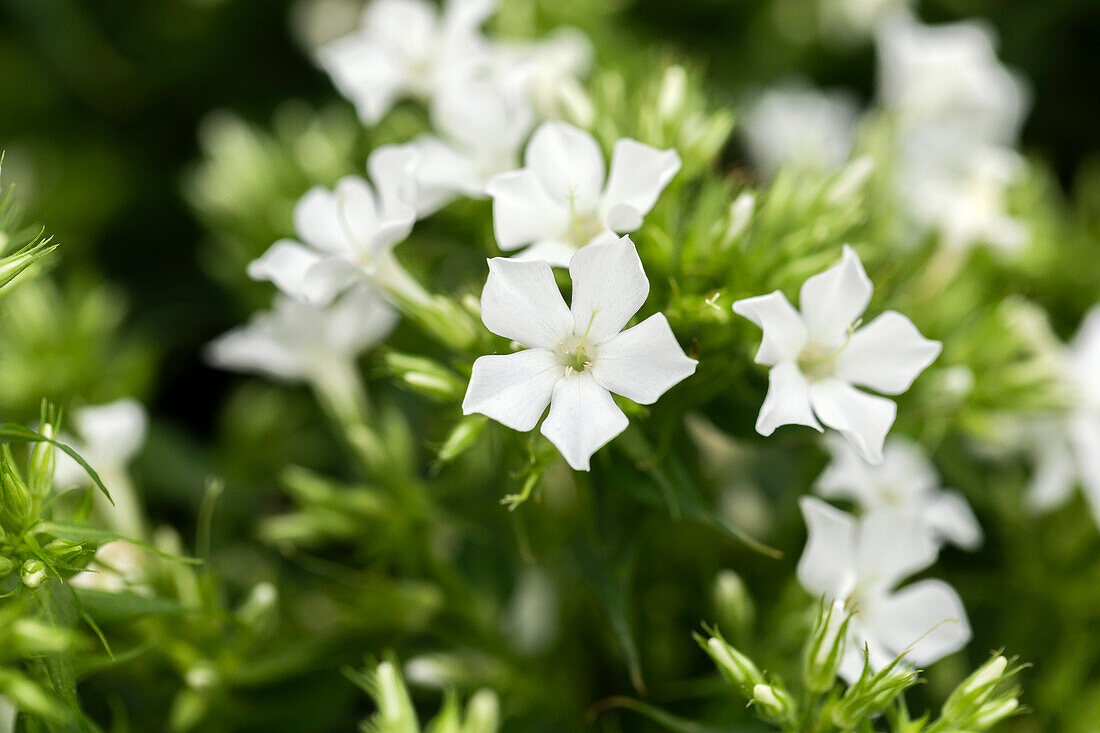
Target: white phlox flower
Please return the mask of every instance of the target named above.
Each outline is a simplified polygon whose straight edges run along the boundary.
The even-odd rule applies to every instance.
[[[1063,357],[1065,381],[1071,392],[1072,406],[1068,415],[1036,422],[1028,433],[1030,446],[1036,465],[1028,490],[1028,502],[1032,508],[1041,511],[1052,509],[1065,503],[1069,498],[1075,485],[1080,483],[1096,522],[1100,526],[1100,380],[1096,379],[1100,371],[1100,306],[1094,306],[1085,317]]]
[[[486,185],[491,176],[518,168],[520,151],[534,124],[534,114],[528,99],[526,73],[521,69],[509,74],[475,74],[441,91],[431,103],[431,117],[438,134],[423,135],[413,142],[420,157],[415,169],[417,188],[417,207],[421,216],[432,213],[458,196],[481,198],[486,196]]]
[[[851,151],[855,132],[858,110],[855,99],[845,92],[817,90],[802,81],[785,83],[767,90],[747,111],[743,119],[742,131],[749,155],[756,168],[766,177],[772,177],[781,166],[791,165],[801,168],[828,172],[837,168],[847,160]]]
[[[992,29],[980,22],[971,21],[931,26],[922,24],[910,12],[900,12],[881,24],[876,34],[877,55],[879,62],[878,91],[882,105],[894,113],[902,127],[909,129],[927,124],[951,124],[964,131],[973,140],[1009,145],[1015,145],[1029,104],[1029,92],[1022,78],[1004,66],[996,57],[996,41]]]
[[[463,403],[463,414],[480,413],[518,431],[532,431],[549,404],[550,410],[540,429],[575,470],[588,470],[590,456],[626,428],[629,420],[612,399],[611,392],[641,404],[651,404],[674,385],[694,373],[696,362],[684,354],[663,314],[658,313],[628,329],[622,330],[646,300],[650,286],[635,248],[629,237],[589,246],[578,251],[568,265],[572,283],[572,306],[567,306],[555,282],[552,269],[546,262],[490,258],[490,272],[481,300],[483,321],[490,331],[528,347],[515,353],[477,358]]]
[[[407,97],[428,101],[468,67],[488,63],[488,51],[479,27],[496,8],[498,0],[446,0],[441,12],[436,4],[427,0],[373,0],[364,9],[360,28],[351,34],[321,47],[317,53],[317,61],[328,74],[339,91],[353,103],[363,123],[372,125],[379,121],[398,100]]]
[[[368,169],[375,188],[361,177],[351,176],[339,180],[333,192],[316,186],[300,199],[294,210],[294,225],[300,241],[286,239],[276,242],[260,257],[249,264],[248,275],[255,280],[269,280],[288,296],[322,306],[356,282],[369,278],[384,288],[404,288],[409,278],[392,254],[393,247],[408,236],[417,217],[415,176],[419,157],[412,145],[378,147],[368,158]]]
[[[807,527],[807,543],[797,569],[798,582],[811,594],[844,603],[846,610],[854,615],[849,626],[849,643],[838,673],[850,683],[859,677],[864,662],[863,649],[866,644],[872,669],[879,670],[899,656],[921,668],[964,647],[972,635],[963,603],[953,587],[938,579],[921,580],[898,589],[899,582],[932,564],[937,556],[936,544],[924,526],[904,513],[883,510],[871,512],[858,519],[814,497],[802,497],[800,505]]]
[[[559,27],[540,38],[532,40],[501,39],[493,43],[491,48],[493,65],[507,71],[522,69],[527,78],[526,91],[530,102],[539,119],[567,119],[587,127],[594,117],[593,107],[582,82],[591,69],[594,53],[591,41],[581,30],[570,27]]]
[[[143,595],[151,596],[154,592],[146,583],[145,559],[142,550],[128,542],[117,540],[102,545],[96,552],[95,557],[85,570],[72,577],[69,582],[76,587],[114,593],[128,591]]]
[[[681,162],[676,150],[659,150],[629,138],[620,139],[615,144],[606,181],[603,155],[597,142],[590,134],[566,123],[553,121],[541,124],[526,147],[524,168],[494,176],[486,188],[493,201],[494,229],[498,245],[502,250],[511,251],[526,247],[519,255],[522,259],[542,260],[554,266],[566,266],[574,252],[588,244],[614,241],[619,235],[637,230],[663,190],[680,169]]]
[[[919,444],[902,437],[892,437],[884,445],[882,464],[870,465],[841,436],[831,435],[825,440],[832,460],[813,485],[815,492],[826,498],[851,500],[866,512],[889,510],[906,514],[925,526],[939,542],[949,542],[968,550],[976,549],[982,542],[982,530],[964,497],[957,492],[942,489],[940,475]]]
[[[207,348],[206,358],[214,366],[227,370],[258,373],[285,382],[320,382],[341,376],[360,355],[384,340],[393,329],[398,316],[371,286],[363,284],[353,288],[326,307],[318,307],[279,295],[274,300],[272,309],[254,314],[247,324],[234,329],[215,339]]]
[[[883,442],[897,414],[894,401],[856,389],[856,385],[890,395],[902,394],[941,351],[941,343],[924,338],[908,318],[894,311],[887,311],[862,327],[862,316],[872,296],[872,286],[855,251],[845,244],[841,263],[807,279],[801,286],[797,311],[780,291],[735,302],[732,309],[761,328],[764,336],[754,361],[770,367],[769,387],[755,427],[760,434],[768,437],[780,425],[805,425],[822,432],[821,423],[840,432],[867,462],[881,463]]]
[[[134,398],[123,398],[107,404],[83,407],[73,411],[70,422],[76,434],[75,440],[62,436],[62,441],[71,444],[78,453],[98,474],[114,500],[114,506],[110,506],[99,492],[94,492],[96,502],[113,528],[130,537],[141,537],[144,526],[143,514],[129,474],[129,465],[145,445],[148,429],[148,417],[143,405]],[[60,488],[91,485],[91,479],[82,467],[60,450],[55,455],[54,484]]]

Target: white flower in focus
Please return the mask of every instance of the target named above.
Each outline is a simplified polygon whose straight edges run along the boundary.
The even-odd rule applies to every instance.
[[[526,81],[519,72],[503,76],[479,75],[450,86],[437,95],[431,106],[431,117],[438,135],[424,135],[413,141],[420,158],[415,169],[418,199],[417,208],[421,216],[430,214],[458,196],[481,198],[486,196],[486,185],[491,176],[518,168],[520,151],[534,123],[534,114],[527,99]]]
[[[790,165],[803,169],[828,172],[837,168],[849,157],[854,138],[858,109],[855,99],[849,94],[837,91],[821,91],[801,82],[790,82],[768,90],[744,114],[742,130],[749,155],[757,169],[766,177],[773,177],[781,166]]]
[[[493,65],[507,71],[520,68],[527,78],[526,91],[537,116],[541,119],[567,119],[585,126],[590,124],[594,115],[592,104],[581,81],[590,72],[594,54],[592,43],[581,30],[569,27],[561,27],[553,30],[545,36],[534,40],[505,39],[497,41],[492,45]]]
[[[145,584],[145,571],[144,558],[141,550],[128,542],[116,540],[103,545],[96,551],[95,558],[85,570],[73,576],[70,580],[70,585],[81,588],[113,593],[129,591],[144,595],[152,595],[152,589]]]
[[[216,339],[208,346],[206,354],[209,362],[219,368],[236,371],[254,372],[288,382],[302,381],[317,382],[340,377],[358,356],[384,340],[394,328],[398,316],[371,286],[363,284],[350,290],[329,306],[322,308],[277,295],[271,310],[255,313],[247,324],[232,330]]]
[[[527,147],[524,168],[492,177],[486,190],[493,199],[494,231],[501,250],[510,251],[526,247],[519,258],[542,260],[554,266],[566,266],[574,252],[588,244],[615,241],[617,235],[637,230],[663,190],[680,169],[681,161],[675,149],[662,151],[626,137],[615,144],[606,181],[603,156],[597,141],[588,133],[563,122],[545,122],[537,129]]]
[[[800,505],[808,529],[807,543],[797,569],[798,580],[809,593],[843,603],[852,616],[847,647],[839,672],[848,683],[856,681],[863,667],[863,646],[868,646],[870,666],[877,672],[900,655],[910,664],[923,667],[964,647],[972,635],[962,600],[951,586],[938,579],[922,580],[896,589],[901,580],[929,566],[937,556],[936,544],[923,526],[902,512],[874,511],[858,519],[813,497],[802,497]]]
[[[1096,379],[1100,371],[1100,306],[1094,306],[1083,320],[1076,335],[1063,356],[1065,378],[1072,395],[1072,407],[1069,415],[1037,421],[1028,430],[1029,448],[1035,459],[1035,470],[1028,489],[1028,502],[1035,510],[1044,511],[1064,504],[1069,498],[1075,485],[1080,482],[1096,522],[1100,526],[1100,380]]]
[[[361,26],[356,32],[323,46],[317,53],[317,61],[328,74],[339,91],[354,104],[363,123],[374,125],[402,98],[409,96],[428,102],[458,74],[471,66],[487,63],[486,44],[479,27],[496,8],[497,0],[446,0],[441,13],[435,3],[425,0],[372,0],[363,11]]]
[[[957,492],[944,490],[935,467],[917,443],[901,437],[889,438],[884,447],[882,464],[869,465],[847,442],[838,436],[832,435],[825,442],[833,459],[815,482],[814,490],[825,498],[852,500],[865,512],[888,510],[900,512],[923,524],[938,541],[949,541],[965,549],[976,549],[982,542],[982,530],[966,500]]]
[[[130,463],[145,445],[148,429],[148,418],[144,407],[134,398],[123,398],[107,404],[84,407],[73,411],[70,421],[77,435],[73,441],[61,435],[62,442],[70,444],[77,452],[98,474],[114,500],[114,506],[110,506],[100,492],[94,492],[95,500],[111,525],[121,533],[130,537],[141,537],[145,521],[128,470]],[[92,480],[81,466],[63,452],[55,451],[54,483],[58,488],[92,486]]]
[[[1007,145],[1014,145],[1028,108],[1028,93],[1024,81],[997,60],[995,34],[986,24],[972,21],[928,26],[921,23],[909,12],[893,14],[876,32],[877,55],[879,60],[879,93],[883,106],[895,114],[904,129],[929,124],[951,124],[966,132],[971,139]]]
[[[839,431],[867,462],[881,463],[883,442],[896,416],[895,402],[854,388],[860,385],[888,395],[902,394],[941,351],[941,343],[925,339],[907,317],[888,310],[863,327],[861,317],[871,298],[872,286],[855,251],[845,244],[841,263],[804,281],[799,294],[800,311],[795,309],[780,291],[735,302],[732,309],[763,329],[763,339],[754,361],[770,367],[769,388],[755,427],[760,434],[768,437],[780,425],[795,424],[822,430],[820,422]]]
[[[694,373],[696,362],[684,355],[665,317],[659,313],[626,330],[621,330],[644,303],[650,287],[634,245],[627,236],[619,240],[586,247],[575,254],[568,265],[573,285],[571,306],[567,306],[556,285],[551,267],[543,261],[519,261],[502,258],[489,259],[490,273],[482,295],[482,318],[489,331],[529,348],[512,354],[482,356],[476,360],[463,405],[463,414],[481,413],[517,431],[532,431],[549,404],[550,410],[540,429],[575,470],[588,470],[590,456],[626,428],[629,420],[611,397],[612,392],[641,404],[651,404],[674,385]]]
[[[269,280],[289,296],[323,306],[355,282],[368,278],[384,283],[407,277],[392,255],[392,248],[408,236],[416,219],[416,193],[415,176],[419,157],[412,146],[381,146],[368,158],[368,169],[375,188],[359,177],[349,176],[339,181],[333,192],[316,186],[299,200],[294,212],[294,223],[300,241],[281,240],[272,245],[263,255],[249,264],[248,275],[255,280]]]

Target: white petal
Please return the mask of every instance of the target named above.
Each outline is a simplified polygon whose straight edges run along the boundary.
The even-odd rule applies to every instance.
[[[480,357],[474,362],[472,374],[462,407],[464,414],[481,413],[512,429],[525,432],[534,428],[550,401],[555,383],[563,376],[564,368],[550,351],[535,348],[508,355],[489,355]]]
[[[262,255],[247,266],[247,273],[252,280],[270,281],[285,294],[302,300],[306,299],[305,282],[307,272],[324,257],[316,251],[291,240],[279,240]]]
[[[550,121],[542,124],[535,132],[526,150],[525,161],[526,167],[536,175],[550,194],[560,201],[573,203],[576,210],[582,213],[596,211],[604,178],[604,163],[602,153],[595,139],[588,133],[564,122]]]
[[[415,142],[420,153],[420,159],[417,168],[417,210],[421,216],[429,215],[459,196],[480,197],[485,195],[485,182],[477,174],[470,158],[464,155],[453,146],[432,135],[418,137]]]
[[[784,425],[803,425],[821,431],[821,426],[815,417],[811,408],[809,386],[794,361],[784,361],[775,365],[769,372],[769,388],[756,423],[756,431],[764,436],[770,436],[777,427]]]
[[[825,425],[841,432],[865,460],[873,464],[881,463],[883,459],[882,451],[885,438],[896,417],[896,404],[889,399],[864,393],[834,377],[813,382],[810,386],[810,400],[815,414]]]
[[[662,151],[629,138],[623,138],[616,142],[612,155],[609,175],[601,206],[606,215],[610,215],[617,206],[627,206],[639,216],[636,224],[619,216],[615,216],[616,224],[632,228],[618,228],[609,216],[606,220],[609,228],[620,233],[632,231],[641,225],[640,219],[653,208],[660,194],[680,169],[682,163],[675,149]]]
[[[577,335],[586,334],[589,342],[598,345],[618,334],[645,301],[649,291],[649,284],[634,244],[625,236],[618,241],[588,245],[578,250],[570,261],[569,268],[573,286],[571,308]]]
[[[353,284],[363,281],[365,274],[363,270],[344,258],[336,257],[326,257],[310,267],[302,280],[298,297],[313,306],[324,306],[329,304],[341,293]]]
[[[844,600],[857,583],[856,568],[856,542],[857,522],[853,517],[814,497],[802,497],[799,503],[807,528],[807,542],[797,568],[797,576],[801,585],[812,594],[823,595],[832,600]]]
[[[543,239],[562,239],[569,228],[570,214],[566,206],[551,196],[534,172],[526,169],[493,176],[489,181],[485,190],[493,200],[493,220],[495,236],[499,247],[503,250],[512,250]]]
[[[1052,421],[1042,423],[1042,434],[1033,438],[1032,447],[1037,461],[1026,491],[1026,501],[1030,509],[1039,512],[1045,512],[1064,505],[1069,499],[1077,481],[1077,469],[1069,441],[1063,431],[1058,431],[1057,424]]]
[[[537,240],[537,242],[515,254],[511,259],[519,261],[544,261],[552,267],[567,267],[574,254],[577,252],[578,248],[570,242],[554,239]]]
[[[624,430],[628,424],[628,419],[615,403],[609,392],[598,384],[587,372],[572,374],[559,380],[554,387],[549,414],[541,426],[541,432],[556,446],[570,466],[576,470],[589,470],[589,461],[592,454]]]
[[[256,328],[254,323],[236,328],[221,335],[208,344],[204,352],[207,363],[219,369],[242,372],[253,372],[288,381],[301,379],[304,374],[302,360],[290,348]]]
[[[355,244],[369,242],[373,236],[377,223],[374,195],[369,185],[361,178],[349,176],[340,180],[333,192],[320,187],[311,188],[299,201],[294,210],[294,219],[296,231],[303,242],[326,253],[350,257],[363,250]]]
[[[978,549],[983,540],[983,533],[976,517],[964,497],[957,492],[941,492],[925,510],[924,517],[938,536],[966,550]]]
[[[920,518],[904,511],[876,510],[864,514],[860,522],[858,531],[857,564],[860,581],[885,590],[893,587],[904,578],[931,565],[935,560],[938,553],[937,545],[928,528]]]
[[[423,163],[421,150],[415,143],[384,145],[372,151],[367,160],[367,169],[378,195],[378,210],[377,215],[380,222],[396,220],[406,221],[411,224],[416,218],[417,184],[417,174]]]
[[[435,4],[426,0],[373,0],[363,11],[362,27],[374,38],[384,41],[403,58],[409,60],[428,58],[436,50],[433,45],[437,40],[436,29],[439,17]]]
[[[866,326],[855,331],[847,345],[836,360],[837,376],[851,383],[868,387],[885,394],[899,394],[907,390],[915,378],[937,358],[942,348],[942,343],[924,338],[908,318],[894,311],[886,311]]]
[[[359,117],[365,124],[373,126],[387,113],[407,84],[406,70],[402,68],[394,54],[383,45],[361,33],[356,33],[324,45],[317,53],[317,63],[323,68],[342,95],[354,104]]]
[[[488,261],[490,272],[481,299],[482,319],[488,329],[498,335],[518,341],[528,346],[537,346],[552,350],[556,349],[564,337],[572,333],[573,321],[554,279],[550,266],[541,261],[517,262],[502,258],[493,258]]]
[[[695,372],[697,363],[683,352],[663,314],[658,313],[607,341],[599,346],[591,372],[594,379],[604,388],[642,404],[651,404],[670,388]]]
[[[875,610],[873,629],[876,637],[895,653],[907,652],[904,656],[913,663],[922,667],[963,648],[971,639],[971,628],[961,599],[951,586],[941,580],[931,579],[917,582],[882,600]]]
[[[872,286],[857,255],[851,247],[845,245],[840,263],[806,280],[801,287],[799,297],[799,309],[808,328],[811,341],[825,348],[837,348],[844,342],[850,327],[866,309],[872,295]]]
[[[618,203],[609,207],[604,217],[604,225],[613,232],[624,233],[632,232],[640,228],[644,220],[643,214],[631,205],[623,203]]]
[[[774,365],[781,361],[796,360],[807,342],[807,329],[802,317],[789,302],[781,291],[777,290],[767,295],[753,297],[736,301],[732,306],[734,312],[748,319],[762,329],[763,335],[760,347],[755,357],[756,364]]]
[[[148,428],[148,417],[145,409],[140,402],[132,398],[123,398],[107,404],[88,407],[75,411],[73,417],[74,423],[87,445],[94,446],[92,451],[103,463],[124,464],[140,451],[145,442]]]
[[[830,462],[814,482],[813,488],[815,493],[828,498],[853,500],[857,502],[861,508],[868,508],[875,503],[875,485],[872,466],[866,462],[842,436],[835,433],[831,433],[825,436],[825,444],[831,456]]]
[[[1100,524],[1100,415],[1092,413],[1083,413],[1073,417],[1070,422],[1070,435],[1079,467],[1080,476],[1085,495],[1097,523]]]
[[[324,317],[321,322],[324,333],[324,340],[334,349],[354,358],[384,340],[392,331],[398,322],[398,315],[382,297],[377,288],[363,283],[349,291],[324,312]]]

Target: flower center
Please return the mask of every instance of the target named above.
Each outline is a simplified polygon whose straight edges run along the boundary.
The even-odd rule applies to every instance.
[[[578,248],[585,246],[591,242],[603,229],[603,221],[596,211],[578,211],[575,196],[571,194],[569,200],[571,219],[571,228],[566,234],[566,238]]]
[[[559,345],[558,360],[569,372],[582,372],[591,367],[595,358],[596,352],[594,345],[587,342],[588,334],[595,317],[595,313],[593,313],[583,334],[579,336],[573,336],[562,340]]]
[[[798,356],[798,367],[802,374],[811,381],[822,379],[832,375],[836,368],[835,359],[843,349],[826,349],[816,344],[808,344]]]

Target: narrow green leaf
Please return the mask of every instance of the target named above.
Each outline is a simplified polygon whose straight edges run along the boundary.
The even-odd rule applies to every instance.
[[[48,442],[67,454],[81,466],[112,505],[114,505],[113,499],[97,473],[73,448],[56,440],[43,435],[23,425],[16,423],[0,423],[0,443],[25,443]]]

